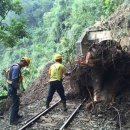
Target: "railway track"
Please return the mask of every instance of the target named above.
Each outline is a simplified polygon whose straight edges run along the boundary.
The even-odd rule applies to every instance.
[[[21,130],[26,130],[24,129],[31,130],[62,130],[67,128],[70,123],[74,118],[74,117],[83,104],[86,100],[85,98],[84,100],[80,101],[81,100],[75,101],[67,101],[67,106],[68,110],[67,112],[63,112],[62,107],[62,105],[60,101],[59,101],[53,105],[49,108],[37,114],[27,121],[25,123],[21,128],[18,129]]]

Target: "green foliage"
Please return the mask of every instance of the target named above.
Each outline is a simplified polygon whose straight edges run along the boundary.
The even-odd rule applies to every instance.
[[[8,92],[7,87],[5,76],[3,76],[5,75],[1,76],[0,85],[0,96],[7,95]]]
[[[21,20],[22,21],[17,21],[13,19],[8,27],[1,27],[0,30],[0,40],[3,44],[4,43],[5,46],[9,47],[13,47],[19,40],[20,39],[24,37],[28,37],[28,34],[25,29],[25,21]]]
[[[111,13],[112,12],[120,5],[125,1],[123,0],[103,0],[103,5],[104,15],[110,15]]]
[[[124,4],[126,5],[129,5],[130,3],[130,1],[128,0],[124,0]]]
[[[5,20],[5,18],[9,11],[13,11],[17,14],[20,14],[22,10],[22,7],[19,0],[0,0],[0,14],[1,20],[0,20],[1,22],[4,18]]]
[[[23,4],[24,12],[25,12],[24,15],[25,16],[28,18],[28,26],[37,26],[41,23],[43,22],[43,18],[42,18],[45,12],[49,12],[49,11],[52,7],[55,0],[27,0],[29,1],[25,0],[21,0],[22,6]]]
[[[8,23],[6,22],[6,18],[7,18],[10,11],[14,11],[16,14],[20,14],[22,10],[23,9],[19,0],[1,0],[0,3],[0,42],[4,44],[7,47],[12,47],[18,43],[18,41],[24,37],[28,37],[28,35],[26,31],[25,24],[26,24],[24,20],[16,18],[16,17],[10,20],[10,23]]]

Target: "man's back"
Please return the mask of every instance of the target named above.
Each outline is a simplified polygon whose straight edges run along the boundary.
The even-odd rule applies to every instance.
[[[50,77],[50,81],[54,81],[59,80],[60,81],[62,79],[63,75],[64,72],[65,74],[65,68],[63,64],[57,62],[55,63],[50,67],[49,71]]]
[[[10,66],[9,79],[10,80],[19,80],[19,76],[21,72],[20,73],[20,68],[18,64],[14,64]]]

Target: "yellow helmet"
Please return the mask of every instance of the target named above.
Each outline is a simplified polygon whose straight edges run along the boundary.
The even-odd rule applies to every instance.
[[[55,60],[62,59],[62,56],[59,54],[55,54],[54,58]]]
[[[27,64],[28,66],[30,63],[30,58],[28,57],[24,57],[20,60],[23,61],[25,61]]]

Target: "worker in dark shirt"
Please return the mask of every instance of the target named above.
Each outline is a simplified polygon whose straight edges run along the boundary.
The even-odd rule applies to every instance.
[[[10,115],[10,125],[16,125],[18,123],[18,119],[21,117],[18,113],[19,109],[19,103],[20,103],[19,99],[19,95],[17,93],[18,88],[19,90],[20,84],[21,79],[22,81],[21,68],[24,67],[29,66],[30,62],[30,58],[28,57],[24,57],[20,60],[21,61],[17,63],[10,66],[8,73],[7,84],[8,82],[8,88],[9,94],[11,98],[12,101]]]

